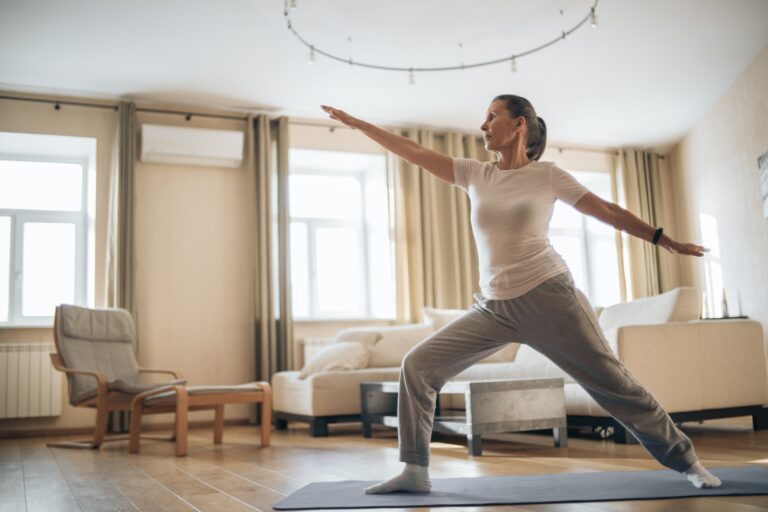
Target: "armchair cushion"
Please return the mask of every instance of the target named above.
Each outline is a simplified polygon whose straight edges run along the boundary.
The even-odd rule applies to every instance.
[[[66,367],[77,370],[85,370],[102,373],[109,382],[119,380],[132,385],[139,385],[139,367],[135,357],[133,346],[135,330],[130,312],[121,308],[110,308],[94,309],[68,304],[61,304],[55,309],[58,316],[57,327],[57,345],[62,360]],[[93,377],[81,375],[69,375],[70,395],[70,403],[75,404],[95,393],[96,382]]]

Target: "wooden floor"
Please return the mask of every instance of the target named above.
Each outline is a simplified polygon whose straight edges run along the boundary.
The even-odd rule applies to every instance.
[[[235,511],[272,510],[272,505],[311,482],[353,479],[376,482],[398,474],[404,465],[398,459],[396,431],[377,426],[371,439],[362,438],[359,424],[331,424],[329,438],[311,438],[305,424],[291,423],[288,431],[273,431],[271,447],[260,448],[257,426],[226,426],[223,445],[212,445],[212,429],[190,429],[188,457],[175,458],[171,442],[143,441],[142,454],[128,454],[127,440],[105,444],[98,450],[47,448],[44,442],[56,439],[79,439],[83,436],[11,439],[0,439],[0,511],[166,511],[187,510]],[[439,434],[431,446],[430,478],[544,474],[549,473],[664,469],[640,445],[617,445],[606,439],[570,436],[568,448],[554,448],[551,436],[530,433],[494,435],[483,442],[483,456],[469,457],[461,437]],[[754,512],[768,510],[768,496],[720,497],[476,507],[434,507],[437,511],[474,510],[478,512],[505,511],[681,511]],[[682,428],[693,440],[698,456],[706,467],[760,464],[768,467],[768,431],[752,432],[749,426],[716,426],[685,423]]]

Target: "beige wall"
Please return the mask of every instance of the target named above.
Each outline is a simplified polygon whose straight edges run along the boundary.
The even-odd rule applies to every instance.
[[[699,213],[705,213],[714,216],[718,226],[724,286],[740,291],[743,314],[762,322],[764,331],[768,333],[768,221],[763,215],[757,165],[757,157],[768,149],[768,48],[765,48],[750,65],[674,148],[671,154],[677,194],[676,211],[681,237],[687,241],[697,242],[701,240]],[[680,259],[681,284],[704,288],[702,259]]]
[[[253,377],[251,267],[252,208],[247,168],[235,169],[137,163],[135,171],[136,269],[140,338],[139,364],[146,367],[179,369],[191,384],[231,384],[251,381]],[[51,104],[0,99],[0,131],[9,131],[97,137],[96,216],[96,307],[104,307],[104,283],[106,220],[110,156],[116,111],[107,109],[63,105],[57,112]],[[92,427],[95,412],[69,406],[65,384],[62,388],[63,413],[60,417],[0,420],[0,431]],[[245,127],[243,121],[193,117],[189,123],[181,116],[139,112],[138,124],[146,122],[229,129]],[[51,328],[0,329],[0,343],[26,341],[54,341]],[[227,419],[247,418],[247,405],[227,406]],[[189,418],[194,421],[212,419],[212,412],[194,412]],[[146,418],[148,423],[172,421],[172,416],[164,414]]]

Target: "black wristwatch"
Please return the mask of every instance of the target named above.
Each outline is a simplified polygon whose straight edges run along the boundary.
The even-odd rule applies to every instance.
[[[651,241],[652,244],[657,245],[658,241],[662,235],[663,229],[664,228],[660,227],[656,229],[656,230]]]

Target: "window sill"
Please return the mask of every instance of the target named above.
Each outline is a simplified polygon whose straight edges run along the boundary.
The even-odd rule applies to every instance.
[[[4,329],[8,330],[19,329],[44,329],[48,330],[53,328],[53,323],[49,324],[51,325],[46,324],[28,325],[0,325],[0,330]]]
[[[301,324],[304,323],[354,323],[352,322],[364,323],[383,322],[392,323],[396,320],[392,318],[326,318],[308,319],[304,318],[302,319],[294,319],[293,322]]]

